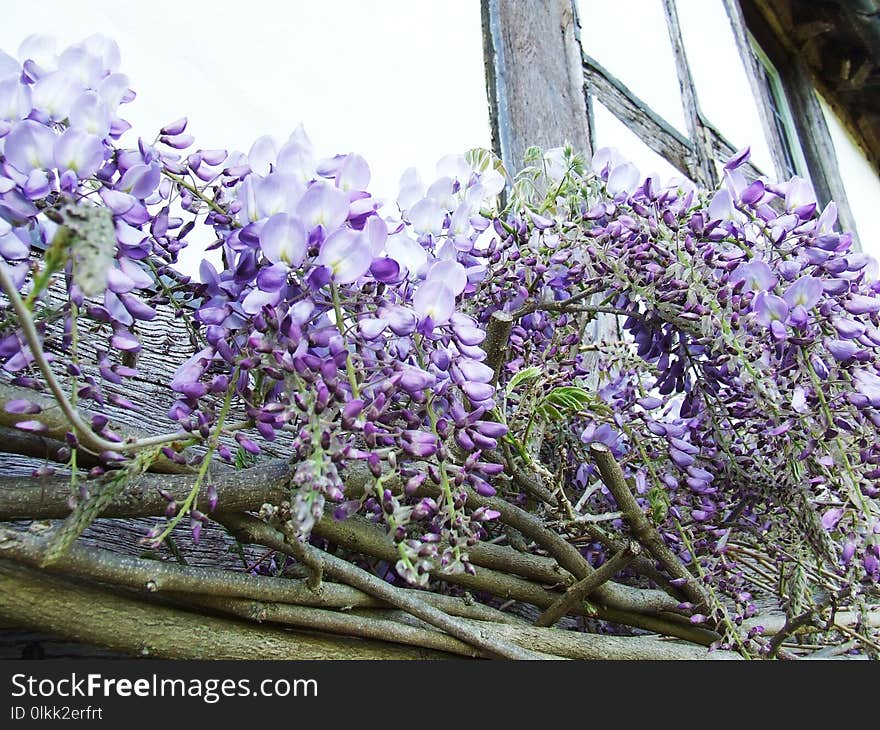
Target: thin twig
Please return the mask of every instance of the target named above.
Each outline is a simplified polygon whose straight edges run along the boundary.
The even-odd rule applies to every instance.
[[[316,592],[320,591],[323,577],[323,563],[314,551],[309,550],[292,528],[284,525],[282,529],[291,553],[300,563],[306,567],[309,572],[308,585],[311,590]]]
[[[634,542],[629,542],[624,549],[614,555],[591,575],[579,581],[572,586],[553,604],[544,611],[533,624],[538,627],[546,627],[553,626],[559,619],[584,600],[593,592],[632,562],[640,553],[640,546]]]

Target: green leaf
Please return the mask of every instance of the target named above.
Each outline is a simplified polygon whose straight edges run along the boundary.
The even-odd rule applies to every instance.
[[[658,487],[654,487],[647,492],[647,498],[651,511],[654,523],[658,525],[665,521],[669,510],[669,501],[667,493],[662,489]]]
[[[525,152],[524,159],[524,165],[531,165],[539,163],[543,160],[543,153],[540,147],[536,146],[529,146]]]
[[[479,147],[468,150],[465,154],[465,158],[468,164],[478,173],[482,173],[490,169],[493,169],[505,177],[507,177],[507,172],[501,160],[489,149]]]
[[[536,410],[537,414],[547,420],[558,420],[562,418],[562,414],[560,412],[555,406],[548,402],[545,401],[538,405]]]
[[[511,394],[517,387],[523,383],[536,379],[541,374],[542,370],[539,366],[532,366],[516,372],[508,383],[505,391],[507,395]]]
[[[582,388],[574,386],[563,386],[554,389],[546,396],[545,401],[568,411],[580,411],[585,409],[594,398],[589,392]]]

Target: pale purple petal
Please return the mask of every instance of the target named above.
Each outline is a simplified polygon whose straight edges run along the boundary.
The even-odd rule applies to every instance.
[[[14,232],[10,232],[4,235],[0,235],[0,254],[8,260],[12,261],[25,260],[29,255],[30,249],[28,245],[21,240]]]
[[[116,267],[111,267],[108,271],[107,282],[108,288],[112,291],[117,294],[130,291],[135,288],[135,282],[125,273],[120,269]]]
[[[22,430],[38,433],[48,430],[45,424],[36,420],[26,420],[24,421],[16,422],[15,427]]]
[[[257,276],[257,285],[262,291],[269,292],[278,292],[287,282],[289,269],[285,263],[277,263],[267,267],[261,268]]]
[[[365,190],[369,184],[370,178],[370,172],[369,167],[365,159],[359,155],[355,154],[350,154],[345,159],[336,176],[337,186],[344,191],[355,190]]]
[[[87,86],[66,69],[63,68],[43,76],[34,84],[32,92],[34,107],[43,111],[54,121],[60,121],[68,117],[74,102]]]
[[[841,519],[844,513],[844,508],[830,508],[824,512],[821,518],[822,527],[829,532],[835,528]]]
[[[758,321],[763,325],[768,326],[775,321],[782,322],[788,317],[789,309],[788,303],[780,297],[763,292],[759,292],[756,296],[753,302],[752,307]]]
[[[412,275],[417,275],[426,263],[428,259],[426,250],[416,241],[405,233],[399,233],[389,237],[385,247],[388,256],[394,259]]]
[[[860,369],[854,371],[852,375],[856,391],[866,397],[874,408],[880,407],[880,377],[875,372]]]
[[[446,323],[454,311],[455,303],[455,295],[450,287],[442,279],[429,279],[416,290],[413,299],[413,305],[416,312],[423,318],[430,317],[435,326]]]
[[[99,169],[104,159],[104,147],[99,137],[76,128],[69,128],[58,138],[54,146],[53,154],[55,165],[61,170],[72,170],[80,178],[90,177]],[[157,168],[156,179],[157,184],[159,174]]]
[[[733,285],[743,280],[745,290],[766,291],[771,289],[776,285],[777,280],[767,263],[759,259],[754,259],[748,262],[740,264],[730,275],[730,281]]]
[[[152,320],[156,315],[156,311],[137,296],[132,294],[123,292],[118,294],[120,300],[131,315],[136,319],[146,321]]]
[[[632,163],[625,163],[615,167],[609,175],[606,186],[608,193],[615,198],[618,194],[633,192],[637,186],[639,181],[639,171]]]
[[[123,176],[118,187],[124,191],[139,199],[144,199],[153,193],[158,186],[161,176],[161,171],[158,165],[136,164],[129,168]]]
[[[17,121],[27,117],[33,107],[30,87],[21,83],[17,75],[0,81],[0,119],[11,121]]]
[[[111,339],[111,346],[119,350],[127,352],[135,352],[141,350],[141,344],[135,336],[126,330],[122,330],[117,332]]]
[[[851,340],[829,339],[825,341],[825,347],[837,361],[846,361],[852,358],[860,349],[856,343]]]
[[[476,403],[486,401],[492,399],[495,393],[495,388],[492,384],[473,382],[467,381],[461,387],[463,391],[468,397],[472,401]]]
[[[494,370],[490,367],[479,361],[470,359],[462,359],[457,365],[466,379],[473,382],[490,383],[494,377]]]
[[[712,199],[708,208],[709,219],[713,221],[736,221],[742,214],[736,210],[733,199],[730,192],[725,188],[716,192]]]
[[[153,277],[140,266],[130,259],[126,257],[120,257],[118,262],[121,270],[134,284],[135,288],[148,288],[152,286],[154,282]],[[142,238],[146,236],[142,232],[138,231]]]
[[[413,205],[407,212],[407,216],[411,224],[414,231],[418,234],[426,234],[439,235],[442,231],[442,226],[445,215],[445,211],[441,207],[435,199],[431,198],[424,198]]]
[[[369,218],[364,226],[363,231],[369,242],[374,256],[378,256],[383,249],[388,238],[388,229],[387,225],[383,219],[376,215]]]
[[[50,168],[54,166],[53,150],[57,136],[51,129],[32,120],[25,120],[15,125],[4,140],[4,152],[7,162],[20,172],[25,174],[34,169]]]
[[[348,196],[344,191],[325,183],[313,183],[304,193],[296,208],[297,212],[308,228],[312,229],[320,225],[327,231],[335,230],[344,223],[348,216],[349,208]]]
[[[260,312],[263,306],[268,305],[274,306],[280,299],[280,292],[277,291],[267,292],[255,288],[246,296],[242,302],[242,310],[248,314],[256,314]]]
[[[786,302],[792,307],[799,305],[803,306],[807,310],[812,309],[818,302],[823,292],[822,282],[817,278],[810,276],[804,276],[795,281],[786,291],[783,296]]]
[[[398,336],[404,336],[412,333],[415,329],[418,323],[418,317],[413,311],[401,306],[397,305],[385,308],[382,312],[382,317],[388,321],[389,328]]]
[[[262,136],[254,142],[248,154],[248,163],[254,173],[263,176],[267,176],[270,172],[270,168],[275,162],[277,155],[277,147],[275,141],[269,136]]]
[[[314,177],[316,169],[316,161],[312,144],[301,125],[300,124],[287,141],[278,152],[277,163],[277,170],[293,175],[303,183],[307,183]]]
[[[87,133],[102,138],[106,137],[110,129],[110,116],[106,104],[100,95],[93,91],[86,91],[75,100],[72,106],[69,119],[71,127],[78,128]]]
[[[301,326],[307,322],[311,316],[315,308],[314,304],[309,298],[295,303],[290,307],[289,314],[293,323]]]
[[[843,317],[836,316],[831,318],[831,322],[841,338],[848,339],[854,339],[863,335],[866,331],[866,326],[859,322]]]
[[[436,279],[442,281],[452,292],[456,296],[462,292],[467,284],[467,275],[464,267],[456,261],[447,260],[437,262],[431,266],[426,277],[428,281]]]
[[[379,336],[388,326],[388,320],[377,317],[362,318],[358,322],[358,327],[361,334],[366,340],[372,340]]]
[[[792,211],[812,205],[815,206],[816,202],[816,196],[812,185],[807,179],[796,176],[789,181],[785,197],[785,207],[786,211]]]
[[[863,295],[851,294],[849,298],[843,303],[844,308],[852,314],[857,314],[875,313],[880,311],[880,297],[871,297]]]
[[[39,413],[42,409],[39,405],[30,401],[23,399],[13,399],[4,404],[4,409],[7,413],[19,415],[27,415]]]
[[[183,387],[197,381],[204,372],[208,364],[214,356],[214,351],[210,348],[206,348],[196,353],[179,366],[168,386],[174,391],[181,392]]]
[[[303,185],[299,179],[292,175],[275,172],[264,178],[252,175],[247,178],[245,182],[251,181],[254,211],[250,212],[251,220],[257,220],[275,215],[281,212],[292,212],[297,205],[303,195]]]
[[[275,263],[282,262],[294,268],[298,267],[304,259],[307,251],[307,236],[305,228],[302,222],[297,216],[284,213],[277,213],[268,219],[260,231],[260,246],[267,259]]]
[[[368,271],[372,262],[372,255],[368,241],[359,232],[349,229],[339,229],[329,236],[324,242],[316,262],[327,267],[331,270],[333,279],[338,283],[348,283],[353,282]]]

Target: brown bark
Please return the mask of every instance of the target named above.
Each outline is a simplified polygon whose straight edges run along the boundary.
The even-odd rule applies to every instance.
[[[188,659],[272,659],[295,660],[337,659],[446,659],[450,654],[375,641],[322,635],[249,625],[131,599],[118,593],[82,585],[0,560],[0,617],[22,627],[44,631],[75,641],[102,646],[137,656]]]

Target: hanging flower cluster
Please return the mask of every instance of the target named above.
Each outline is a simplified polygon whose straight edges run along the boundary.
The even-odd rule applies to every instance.
[[[136,327],[168,304],[190,323],[195,347],[170,381],[172,434],[141,443],[156,457],[197,466],[199,481],[185,504],[169,504],[169,528],[187,516],[196,535],[217,503],[209,468],[214,454],[230,463],[277,440],[288,448],[293,466],[287,523],[305,540],[316,521],[365,514],[386,528],[399,547],[398,576],[424,586],[430,569],[471,570],[466,550],[486,536],[496,511],[468,505],[468,493],[522,500],[514,474],[521,471],[559,493],[569,535],[598,520],[617,530],[623,524],[589,457],[590,443],[608,445],[666,542],[709,588],[734,597],[738,622],[753,613],[750,578],[737,565],[741,544],[765,541],[777,560],[840,594],[880,580],[880,445],[880,301],[876,262],[853,249],[850,234],[836,232],[835,204],[820,209],[807,181],[749,180],[742,173],[747,150],[728,161],[720,189],[702,193],[686,180],[645,179],[610,151],[597,152],[590,166],[570,149],[531,152],[502,209],[498,198],[508,180],[503,167],[485,150],[443,158],[437,180],[425,187],[413,170],[404,175],[394,213],[369,193],[370,167],[357,153],[320,159],[302,128],[282,144],[260,137],[246,154],[196,148],[184,118],[165,126],[153,141],[119,146],[128,125],[118,113],[133,97],[113,43],[96,35],[52,58],[37,37],[24,43],[20,61],[0,55],[0,265],[4,287],[0,363],[7,381],[36,391],[62,384],[70,402],[94,413],[89,424],[70,423],[69,446],[101,455],[95,475],[130,464],[136,447],[110,431],[105,406],[135,408],[115,387],[138,374],[128,358],[143,346]],[[175,270],[178,256],[199,217],[213,232],[222,265],[202,261],[197,282]],[[487,363],[485,336],[497,312],[513,320],[499,363]],[[4,404],[22,430],[43,430],[39,406],[24,397]],[[346,472],[359,462],[372,476],[356,494],[347,491]],[[96,338],[88,352],[77,345],[86,326]],[[188,457],[185,445],[204,445],[208,452]]]
[[[670,546],[709,583],[737,599],[739,621],[756,611],[735,550],[743,534],[764,543],[790,572],[818,565],[813,579],[836,594],[854,592],[880,579],[880,477],[877,426],[880,304],[877,261],[854,249],[851,235],[835,231],[836,205],[819,208],[810,183],[797,177],[783,184],[748,179],[741,173],[748,149],[728,161],[719,190],[702,195],[686,180],[639,179],[634,168],[606,150],[597,153],[589,170],[568,151],[559,162],[534,150],[531,166],[518,177],[508,215],[495,221],[499,237],[494,266],[478,293],[485,316],[498,307],[515,315],[511,351],[502,382],[515,383],[527,367],[543,376],[521,395],[521,408],[508,411],[509,436],[528,460],[542,458],[567,475],[586,512],[604,513],[615,507],[587,456],[589,443],[603,442],[618,458]],[[585,341],[584,333],[612,314],[617,337],[597,344]],[[533,444],[536,421],[552,432]],[[566,395],[560,385],[586,388]],[[791,603],[811,600],[800,594]]]

